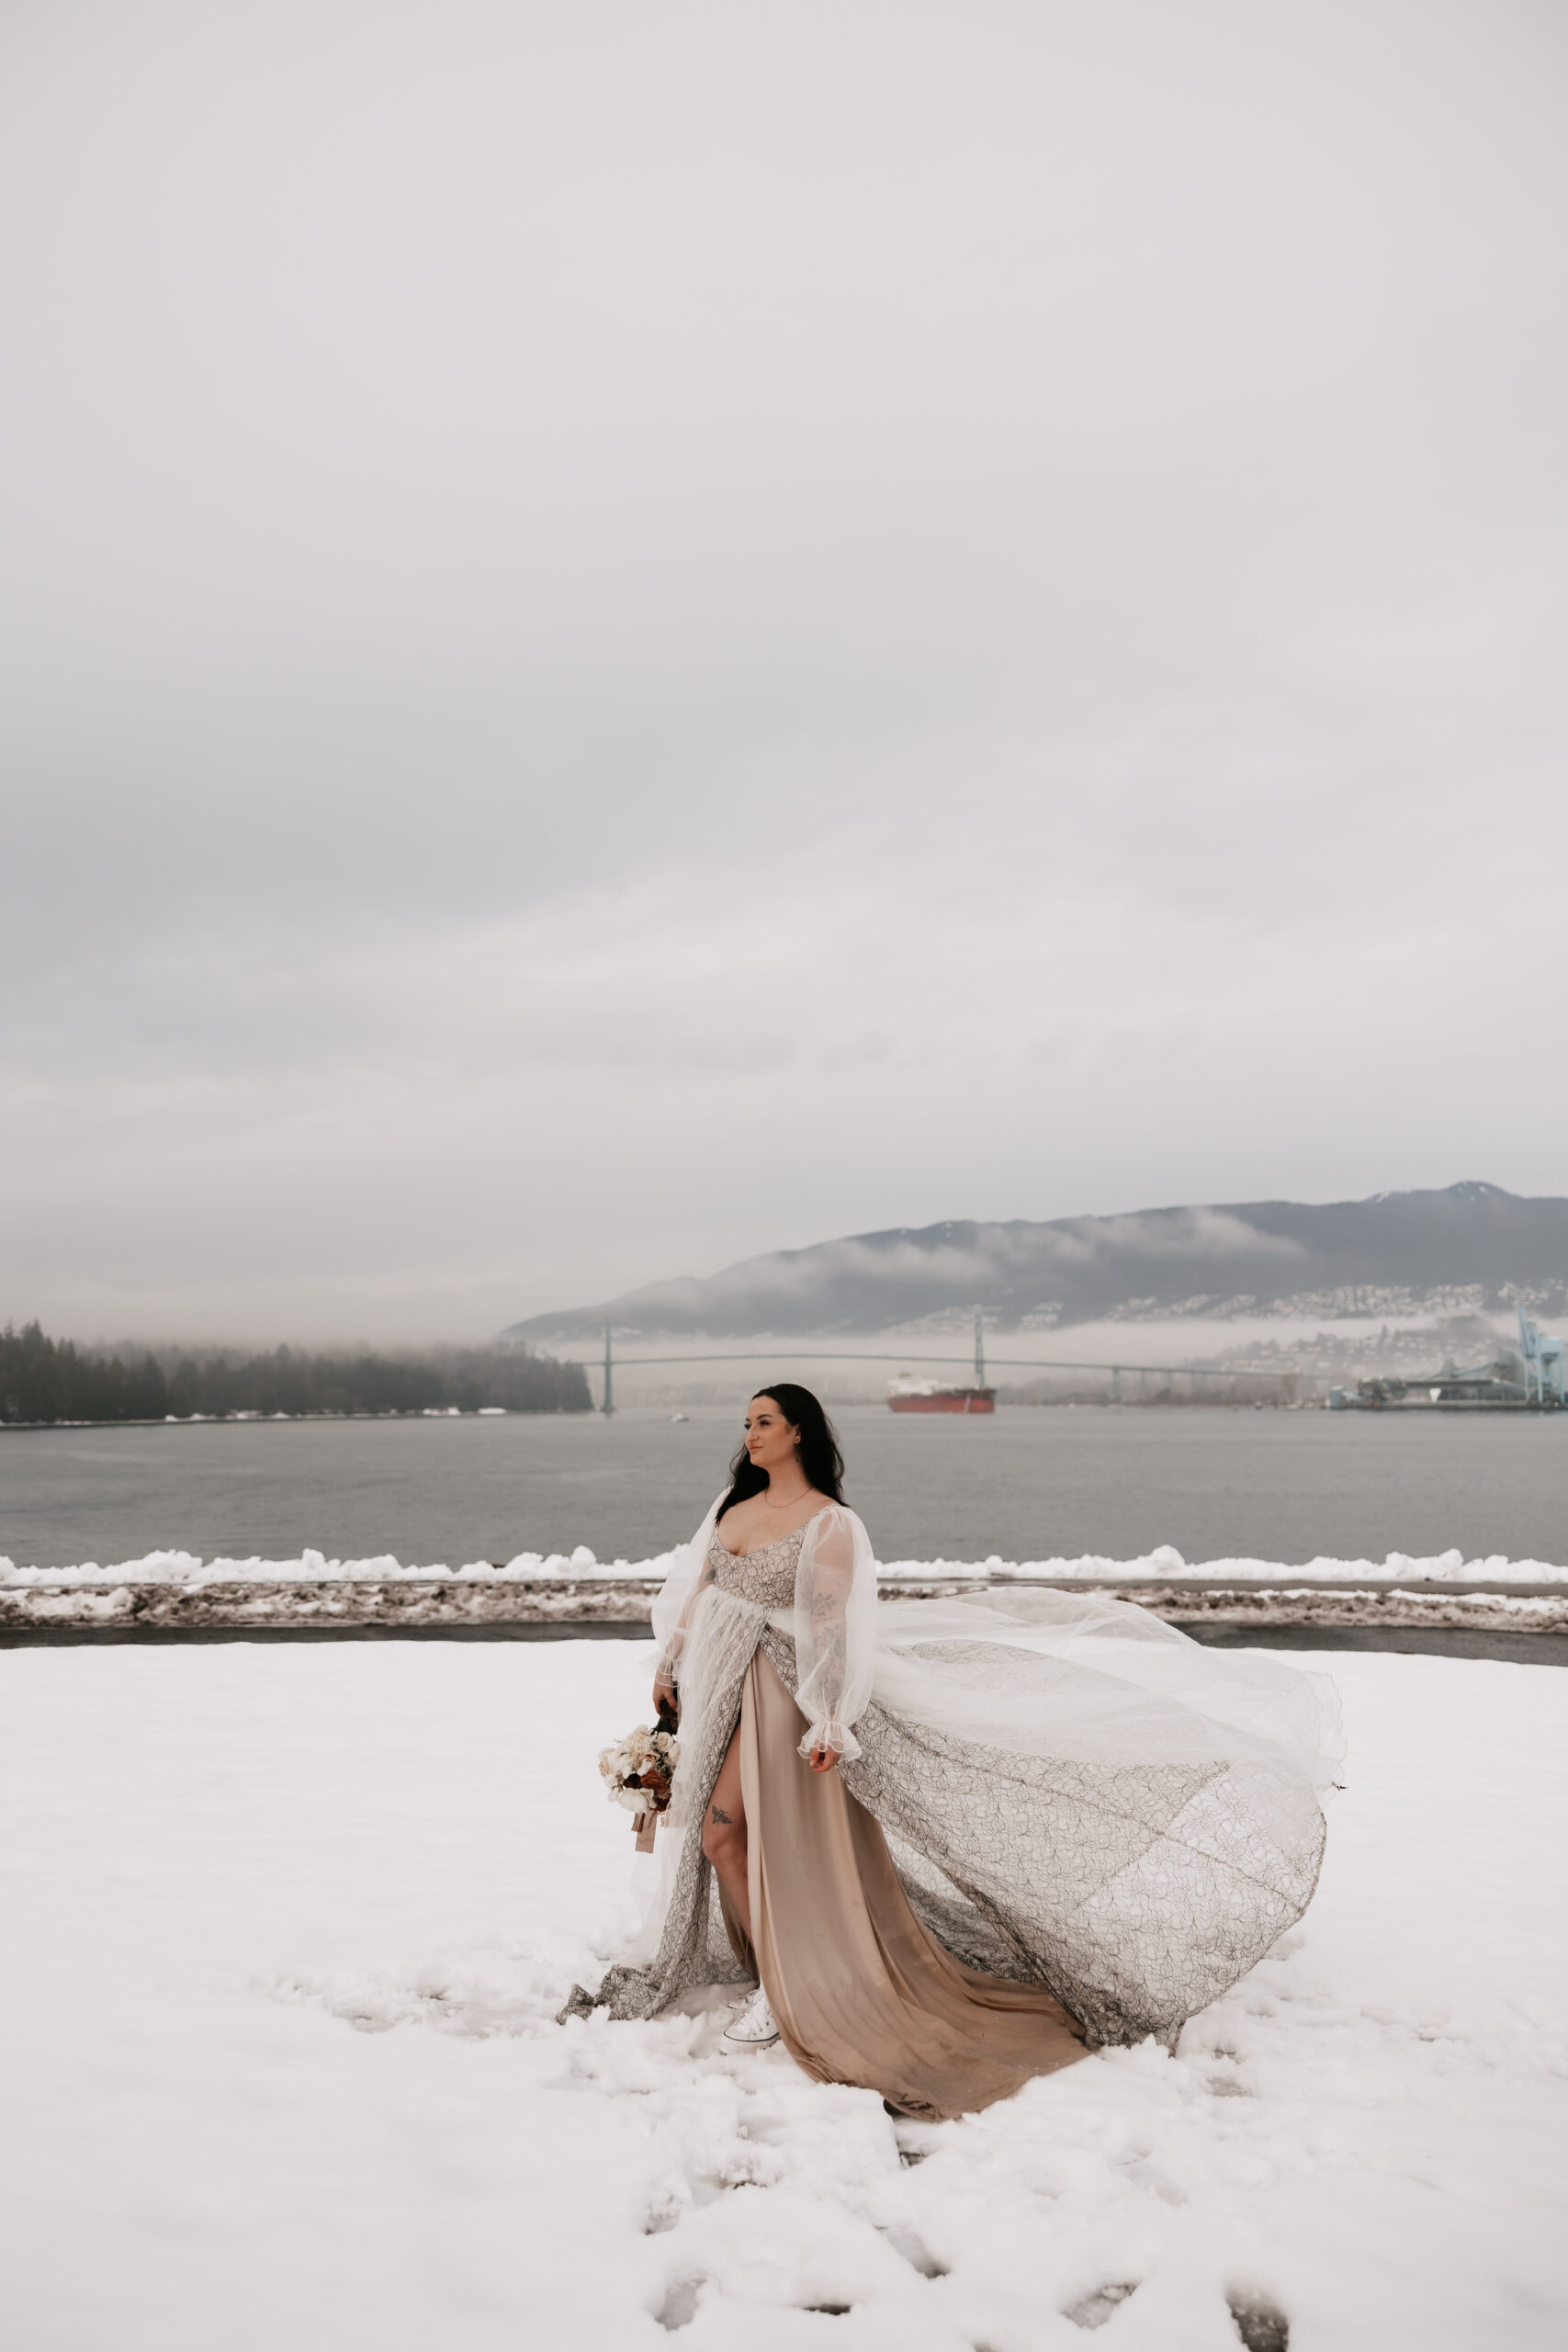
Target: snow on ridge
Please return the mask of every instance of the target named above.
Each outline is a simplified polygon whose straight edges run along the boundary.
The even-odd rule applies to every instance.
[[[199,1555],[177,1550],[160,1551],[108,1566],[93,1563],[57,1567],[20,1566],[0,1556],[0,1589],[46,1585],[174,1585],[190,1589],[216,1583],[296,1583],[352,1581],[380,1584],[416,1581],[491,1583],[665,1575],[673,1553],[637,1563],[600,1563],[587,1546],[578,1546],[570,1555],[523,1553],[502,1565],[481,1560],[453,1567],[446,1563],[403,1565],[391,1554],[366,1559],[338,1559],[307,1547],[299,1558],[285,1560],[214,1558],[204,1562]]]
[[[1212,1585],[1228,1582],[1385,1584],[1392,1579],[1450,1583],[1477,1582],[1568,1583],[1568,1566],[1510,1560],[1503,1555],[1468,1559],[1458,1548],[1429,1557],[1391,1552],[1383,1563],[1318,1556],[1309,1562],[1287,1565],[1251,1557],[1230,1557],[1190,1564],[1173,1546],[1162,1545],[1144,1556],[1121,1560],[1099,1555],[1011,1563],[993,1555],[980,1562],[901,1560],[878,1563],[879,1577],[889,1580],[945,1578],[970,1576],[994,1580],[1010,1577],[1051,1582],[1128,1583],[1137,1581]]]
[[[0,1556],[0,1590],[51,1587],[175,1586],[189,1589],[213,1584],[411,1583],[493,1584],[663,1578],[675,1557],[672,1551],[635,1561],[601,1562],[586,1545],[568,1554],[521,1553],[505,1563],[402,1564],[394,1555],[343,1560],[309,1548],[293,1560],[212,1558],[172,1548],[106,1566],[92,1562],[58,1568],[20,1566]],[[884,1583],[1018,1578],[1055,1583],[1266,1583],[1279,1589],[1312,1584],[1386,1586],[1390,1582],[1568,1584],[1568,1566],[1498,1556],[1468,1559],[1457,1548],[1429,1558],[1392,1552],[1383,1562],[1325,1558],[1292,1565],[1243,1557],[1189,1564],[1174,1547],[1161,1546],[1138,1558],[1119,1560],[1098,1555],[1014,1562],[993,1555],[983,1560],[906,1559],[877,1564]]]

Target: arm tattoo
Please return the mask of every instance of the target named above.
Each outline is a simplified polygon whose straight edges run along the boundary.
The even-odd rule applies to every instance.
[[[716,1804],[710,1807],[710,1817],[714,1823],[725,1826],[732,1826],[730,1815]]]

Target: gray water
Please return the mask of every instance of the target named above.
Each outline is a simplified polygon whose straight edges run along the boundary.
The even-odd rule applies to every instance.
[[[884,1559],[1135,1557],[1168,1543],[1190,1561],[1245,1557],[1300,1566],[1317,1556],[1382,1559],[1391,1552],[1568,1563],[1568,1418],[1370,1416],[1219,1409],[1004,1408],[991,1418],[894,1416],[879,1405],[837,1411],[849,1464],[847,1488]],[[0,1430],[0,1551],[22,1566],[107,1565],[168,1547],[212,1556],[295,1558],[309,1545],[338,1558],[393,1554],[406,1564],[457,1563],[589,1546],[600,1559],[650,1557],[689,1534],[721,1483],[739,1416],[714,1407],[678,1423],[653,1408],[617,1414],[385,1421],[215,1423],[87,1430]]]

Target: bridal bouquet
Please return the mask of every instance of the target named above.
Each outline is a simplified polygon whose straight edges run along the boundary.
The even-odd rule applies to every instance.
[[[669,1807],[671,1783],[680,1755],[679,1742],[669,1730],[638,1725],[617,1744],[601,1751],[598,1765],[611,1801],[635,1815],[638,1850],[651,1849],[658,1816]]]

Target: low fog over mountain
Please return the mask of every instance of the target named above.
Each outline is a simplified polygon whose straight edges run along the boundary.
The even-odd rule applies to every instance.
[[[1302,1317],[1495,1309],[1517,1300],[1556,1310],[1568,1295],[1568,1198],[1519,1198],[1486,1182],[1466,1182],[1438,1191],[1404,1192],[1321,1205],[1272,1202],[1162,1208],[1122,1216],[999,1223],[953,1222],[863,1234],[743,1261],[709,1278],[679,1277],[577,1309],[534,1317],[511,1326],[504,1337],[532,1342],[582,1341],[612,1324],[618,1335],[737,1338],[863,1333],[948,1325],[978,1304],[995,1331],[1043,1330],[1099,1320],[1223,1319],[1271,1314]]]

